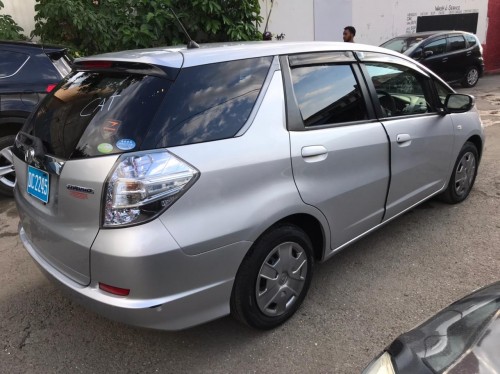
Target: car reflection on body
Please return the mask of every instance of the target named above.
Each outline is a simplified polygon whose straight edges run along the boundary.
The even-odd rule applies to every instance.
[[[400,336],[364,370],[362,374],[409,373],[445,373],[449,374],[470,373],[500,373],[500,281],[471,294],[452,304],[416,328]]]

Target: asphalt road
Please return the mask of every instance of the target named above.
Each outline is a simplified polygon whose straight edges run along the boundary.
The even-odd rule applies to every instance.
[[[0,373],[154,373],[241,373],[263,372],[286,373],[358,373],[381,350],[397,336],[438,311],[454,300],[478,288],[500,279],[500,75],[484,77],[475,89],[469,91],[476,95],[486,129],[487,141],[476,184],[469,198],[461,205],[449,206],[434,200],[427,202],[353,245],[328,262],[317,266],[309,294],[296,316],[283,326],[273,331],[259,332],[246,328],[228,317],[185,331],[172,333],[139,329],[106,320],[70,301],[43,276],[20,244],[16,233],[18,218],[13,200],[0,197]]]

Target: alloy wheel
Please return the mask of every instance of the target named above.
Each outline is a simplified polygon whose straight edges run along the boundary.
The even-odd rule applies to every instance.
[[[13,163],[13,157],[11,147],[7,147],[0,150],[0,183],[9,188],[14,188],[15,183],[16,179],[15,174]]]

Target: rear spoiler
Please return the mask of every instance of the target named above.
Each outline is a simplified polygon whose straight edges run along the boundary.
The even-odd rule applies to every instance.
[[[116,72],[135,74],[154,76],[171,80],[175,79],[180,69],[171,67],[154,65],[145,63],[141,63],[125,61],[88,60],[78,61],[73,63],[73,69],[77,71]]]

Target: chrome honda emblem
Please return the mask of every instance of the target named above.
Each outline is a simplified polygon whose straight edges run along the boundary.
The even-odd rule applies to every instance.
[[[25,152],[25,162],[29,164],[31,164],[33,160],[35,155],[35,151],[34,149],[30,147]]]

